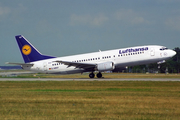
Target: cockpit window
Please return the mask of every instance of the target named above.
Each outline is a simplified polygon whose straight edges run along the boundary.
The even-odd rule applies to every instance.
[[[159,49],[163,51],[164,50],[168,50],[168,48],[164,47]]]

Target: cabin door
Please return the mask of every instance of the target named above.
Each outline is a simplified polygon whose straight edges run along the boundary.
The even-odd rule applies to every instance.
[[[150,53],[151,56],[154,56],[155,54],[155,49],[153,48],[151,48]]]
[[[45,61],[43,64],[43,70],[46,71],[47,71],[47,63]]]

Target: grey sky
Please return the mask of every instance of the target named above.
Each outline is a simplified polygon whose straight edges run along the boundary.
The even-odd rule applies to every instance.
[[[14,37],[16,35],[24,35],[41,53],[54,56],[63,56],[98,51],[99,49],[104,50],[114,49],[134,46],[139,45],[162,45],[171,48],[180,47],[180,0],[28,0],[0,0],[0,42],[0,65],[5,65],[5,62],[23,62],[20,52]]]

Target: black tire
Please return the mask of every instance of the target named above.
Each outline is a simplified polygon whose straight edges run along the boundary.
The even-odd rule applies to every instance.
[[[102,78],[102,75],[100,71],[96,76],[98,77],[96,78]]]
[[[89,76],[90,78],[94,78],[95,77],[94,73],[90,73]]]

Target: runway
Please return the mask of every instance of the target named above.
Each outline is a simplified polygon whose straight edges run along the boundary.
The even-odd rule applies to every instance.
[[[180,81],[180,79],[170,78],[133,78],[135,79],[131,78],[127,78],[123,79],[125,78],[117,79],[118,78],[112,79],[108,79],[104,78],[100,79],[87,79],[89,78],[85,79],[80,79],[74,78],[76,79],[70,78],[66,79],[68,78],[0,78],[0,81]]]

